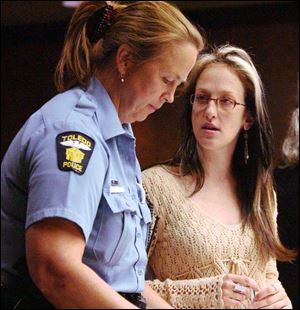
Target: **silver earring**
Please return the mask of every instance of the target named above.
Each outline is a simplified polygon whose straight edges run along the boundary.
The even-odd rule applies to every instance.
[[[244,137],[244,160],[246,166],[249,159],[248,141],[248,135],[247,131],[244,131],[243,135]]]
[[[120,79],[121,83],[124,83],[125,79],[124,81],[124,77],[123,74],[120,74]]]

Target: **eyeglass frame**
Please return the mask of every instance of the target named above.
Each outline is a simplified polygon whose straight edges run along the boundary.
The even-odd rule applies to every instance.
[[[223,98],[214,98],[210,97],[205,100],[207,101],[206,105],[208,105],[208,104],[212,99],[216,104],[218,108],[219,106],[219,101]],[[238,105],[245,106],[246,108],[246,104],[240,103],[235,100],[231,98],[226,98],[229,100],[233,102],[234,103],[233,108],[228,110],[229,111],[234,110],[235,106]],[[193,104],[194,104],[196,96],[196,95],[194,92],[192,95],[191,93],[190,99],[190,103]]]

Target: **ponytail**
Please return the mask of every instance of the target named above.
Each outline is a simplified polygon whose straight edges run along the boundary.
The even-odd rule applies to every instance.
[[[61,56],[55,71],[55,84],[58,91],[62,92],[69,89],[78,84],[85,89],[94,71],[94,67],[91,60],[92,50],[92,46],[89,40],[87,31],[88,27],[88,22],[91,17],[101,6],[99,3],[90,1],[90,2],[82,4],[75,12],[70,22]]]

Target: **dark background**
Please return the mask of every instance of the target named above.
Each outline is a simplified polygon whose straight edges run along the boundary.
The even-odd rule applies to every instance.
[[[212,44],[222,44],[229,43],[246,49],[251,55],[264,82],[271,119],[273,125],[275,141],[275,162],[279,159],[281,145],[287,130],[290,113],[298,104],[299,48],[299,4],[295,1],[174,1],[190,19],[204,28],[207,41]],[[59,58],[68,21],[75,9],[64,8],[61,1],[1,1],[1,159],[9,144],[17,132],[29,116],[43,104],[56,94],[53,79],[55,68]],[[137,138],[137,152],[142,168],[160,161],[168,159],[174,152],[179,141],[179,121],[182,108],[179,104],[174,103],[165,106],[142,123],[132,124]],[[299,292],[299,281],[294,284]],[[296,233],[300,227],[293,227]]]
[[[220,44],[229,43],[244,48],[251,54],[265,85],[269,109],[274,131],[276,155],[274,159],[279,159],[279,149],[287,129],[290,112],[298,103],[299,45],[299,4],[294,1],[174,1],[190,19],[204,28],[207,41],[212,44]],[[9,144],[17,132],[29,116],[43,104],[56,94],[53,79],[54,70],[59,58],[68,22],[74,10],[69,8],[64,8],[61,1],[1,1],[1,121],[1,159]],[[179,120],[182,107],[175,103],[165,106],[142,123],[134,123],[133,127],[137,138],[137,152],[142,168],[170,157],[173,153],[179,141]]]

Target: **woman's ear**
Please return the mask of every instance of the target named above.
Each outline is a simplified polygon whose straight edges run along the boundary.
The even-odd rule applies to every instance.
[[[247,112],[245,120],[244,119],[243,129],[246,131],[250,129],[254,123],[254,119],[253,118],[250,114],[251,113]]]
[[[125,76],[127,71],[130,64],[131,54],[131,49],[128,45],[124,44],[123,44],[118,48],[116,56],[116,62],[117,68],[120,74],[120,75]]]

